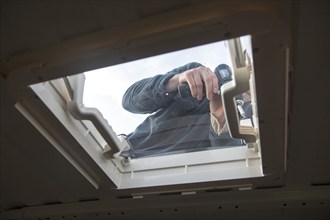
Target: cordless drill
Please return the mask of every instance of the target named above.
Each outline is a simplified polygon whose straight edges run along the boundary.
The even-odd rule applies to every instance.
[[[216,75],[218,79],[219,85],[220,87],[224,84],[232,80],[232,74],[231,70],[229,66],[225,64],[220,64],[215,68],[214,72]],[[191,96],[191,92],[188,84],[187,83],[183,83],[178,86],[178,91],[180,96],[182,97],[186,97]],[[204,85],[203,90],[204,96],[205,94],[205,87]],[[220,89],[218,92],[219,96],[220,94]]]

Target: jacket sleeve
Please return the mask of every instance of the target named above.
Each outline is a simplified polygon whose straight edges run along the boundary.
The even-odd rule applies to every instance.
[[[152,113],[167,106],[171,103],[174,95],[178,92],[166,93],[166,85],[170,78],[177,74],[181,73],[187,70],[201,66],[199,63],[193,62],[177,68],[163,75],[158,75],[148,78],[143,79],[131,85],[125,93],[122,100],[122,105],[124,109],[130,112],[143,114],[148,113]]]

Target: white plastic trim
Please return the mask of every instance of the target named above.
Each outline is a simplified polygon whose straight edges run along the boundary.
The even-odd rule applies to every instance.
[[[255,143],[257,140],[256,134],[252,126],[248,131],[243,132],[240,128],[240,124],[237,112],[237,108],[235,100],[235,96],[239,95],[249,90],[250,71],[248,67],[242,57],[243,53],[242,48],[241,50],[240,40],[237,39],[227,40],[230,55],[233,63],[232,64],[233,80],[225,84],[221,87],[221,91],[224,108],[225,112],[226,120],[230,133],[233,138],[237,138],[245,140],[247,144]]]
[[[95,108],[86,108],[83,104],[82,99],[83,101],[83,94],[85,78],[84,74],[78,74],[69,78],[75,81],[73,88],[73,100],[67,103],[67,107],[69,111],[75,119],[80,120],[87,120],[91,121],[106,142],[109,148],[106,152],[112,156],[113,156],[121,151],[127,145],[123,145],[117,138],[115,133],[112,128],[108,123],[99,110]]]

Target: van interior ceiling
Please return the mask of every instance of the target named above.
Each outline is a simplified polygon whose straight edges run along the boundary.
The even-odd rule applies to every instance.
[[[329,1],[191,1],[28,1],[1,1],[1,78],[1,147],[1,177],[0,181],[1,219],[223,219],[330,219],[329,80]],[[161,74],[190,62],[196,62],[215,70],[219,64],[226,64],[226,69],[219,70],[220,77],[230,77],[218,90],[224,107],[225,121],[230,137],[240,143],[229,145],[212,145],[199,149],[187,147],[183,150],[143,151],[137,152],[127,137],[149,114],[141,115],[129,113],[122,106],[122,97],[129,86],[139,80]],[[185,87],[179,87],[177,94],[190,93]]]

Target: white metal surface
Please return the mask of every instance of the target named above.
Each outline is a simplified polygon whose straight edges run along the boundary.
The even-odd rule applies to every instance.
[[[285,149],[282,143],[286,143],[284,133],[277,133],[275,138],[264,142],[266,150],[261,152],[260,157],[262,157],[262,166],[260,160],[253,160],[242,158],[237,161],[231,161],[232,165],[231,168],[223,169],[224,163],[220,160],[210,164],[207,160],[203,163],[210,172],[203,171],[186,162],[177,167],[162,167],[162,170],[153,170],[146,166],[144,170],[134,171],[134,164],[130,173],[119,173],[122,163],[114,163],[101,153],[105,147],[101,144],[108,141],[102,140],[100,133],[96,132],[95,128],[89,128],[88,123],[74,119],[73,117],[69,115],[66,107],[68,102],[70,102],[68,90],[63,88],[64,84],[58,89],[56,85],[61,83],[47,83],[37,84],[30,86],[39,97],[53,113],[56,119],[65,126],[59,134],[64,131],[68,131],[87,153],[89,157],[87,161],[81,161],[85,168],[96,162],[98,169],[97,173],[103,173],[107,175],[117,187],[122,188],[166,185],[173,184],[191,183],[233,179],[248,178],[254,176],[261,176],[263,168],[259,166],[267,167],[266,176],[270,176],[274,175],[277,178],[283,175],[285,159]],[[261,52],[254,54],[254,62],[256,74],[256,80],[262,79],[266,71],[270,71],[264,63],[263,57],[268,57],[269,60],[278,60],[277,65],[270,70],[281,74],[271,75],[274,80],[281,81],[285,85],[287,60],[285,50],[275,47],[273,41],[280,41],[284,48],[288,41],[285,30],[275,18],[268,15],[262,11],[247,10],[242,12],[225,14],[230,22],[230,27],[234,30],[241,36],[248,34],[252,35],[252,46],[262,48]],[[13,94],[25,102],[29,102],[29,98],[23,93],[29,92],[23,89],[22,85],[28,86],[31,82],[31,78],[26,80],[24,77],[28,76],[31,69],[17,69],[8,80],[8,84]],[[261,110],[267,107],[268,98],[264,98],[270,94],[276,94],[278,98],[275,102],[279,107],[278,116],[284,118],[286,105],[285,101],[286,88],[273,88],[266,91],[260,89],[265,85],[257,85],[256,89],[258,90],[255,95],[259,97],[260,105]],[[241,22],[236,22],[235,17],[243,16],[239,13],[241,13],[250,18],[245,21],[249,27],[246,31],[239,29]],[[274,120],[274,113],[263,111],[260,115],[266,120]],[[260,19],[265,19],[274,25],[258,26],[255,21]],[[274,131],[269,130],[263,130],[260,139],[265,138]],[[281,121],[275,125],[284,128],[287,126],[286,121]],[[98,177],[97,180],[91,181],[99,184],[106,179]],[[70,146],[62,145],[66,152],[72,151]],[[80,158],[79,151],[75,150],[71,155]],[[271,31],[274,38],[270,38],[265,30]],[[35,111],[38,106],[30,107],[29,111]],[[47,122],[39,122],[47,129]],[[15,81],[15,78],[25,76],[19,81]],[[220,16],[211,19],[223,19],[221,14]],[[277,155],[272,151],[276,148]],[[33,117],[40,117],[37,113]],[[281,145],[277,145],[276,141],[281,143]],[[61,76],[65,76],[63,72]],[[55,133],[58,131],[51,131]],[[250,166],[252,164],[257,166]]]
[[[208,219],[254,219],[261,220],[268,219],[272,220],[283,219],[288,220],[297,219],[301,220],[314,219],[327,220],[330,204],[327,195],[330,189],[323,187],[306,187],[308,188],[288,189],[272,189],[225,191],[214,192],[196,191],[193,193],[181,194],[181,193],[165,195],[154,195],[138,197],[131,197],[119,199],[111,199],[99,201],[88,201],[79,203],[65,204],[56,204],[47,206],[35,207],[27,207],[20,210],[9,211],[2,216],[6,219],[83,219],[87,220],[94,219],[179,219],[195,219],[199,220]],[[157,203],[154,202],[157,197]]]
[[[103,136],[99,134],[84,121],[78,121],[69,114],[66,107],[68,102],[70,101],[67,89],[63,88],[63,82],[61,88],[57,88],[57,83],[44,83],[34,85],[31,87],[39,97],[53,113],[55,118],[63,124],[64,128],[61,132],[68,131],[75,140],[79,143],[89,156],[88,161],[81,161],[85,167],[90,167],[89,164],[96,163],[99,170],[95,173],[102,173],[109,177],[118,188],[153,186],[222,180],[241,178],[250,178],[254,176],[261,176],[261,170],[268,176],[276,176],[273,178],[280,178],[283,176],[285,160],[285,146],[286,141],[284,131],[276,133],[269,129],[265,129],[261,126],[261,134],[260,138],[266,150],[261,151],[262,162],[262,166],[267,167],[267,171],[262,168],[260,162],[256,167],[245,164],[255,164],[248,159],[242,158],[238,161],[234,162],[230,172],[223,170],[219,164],[225,164],[219,160],[212,164],[204,163],[208,168],[210,174],[202,173],[193,165],[189,165],[190,162],[182,164],[178,167],[171,168],[164,166],[162,172],[156,170],[148,169],[136,172],[133,167],[129,174],[124,172],[120,174],[121,163],[116,164],[101,154],[104,147],[103,143],[108,141],[98,139]],[[234,19],[238,17],[245,18],[250,18],[244,20],[249,27],[248,32],[252,37],[252,43],[253,47],[257,47],[261,50],[253,55],[255,76],[256,81],[269,77],[264,74],[267,72],[277,72],[270,77],[286,86],[287,63],[286,52],[285,46],[289,43],[284,29],[276,19],[261,11],[250,11],[248,9],[244,12],[227,14],[230,27],[234,29],[239,26]],[[286,87],[276,87],[266,91],[260,89],[269,85],[262,85],[257,83],[256,87],[259,106],[258,111],[263,121],[273,121],[277,118],[285,118],[286,110]],[[24,77],[28,76],[31,69],[18,69],[11,76],[8,81],[12,93],[25,102],[29,102],[24,93],[29,92],[21,87],[23,85],[28,86],[31,82],[31,78],[24,81]],[[274,118],[274,112],[266,111],[270,101],[277,105],[280,111],[276,112],[277,116]],[[282,120],[275,123],[273,129],[278,126],[278,132],[287,126],[287,122]],[[274,25],[261,26],[257,25],[255,21],[260,19],[266,20]],[[277,59],[277,63],[269,69],[266,63]],[[247,30],[243,31],[236,29],[237,33],[243,36],[247,34]],[[81,158],[77,150],[71,154],[74,157]],[[100,184],[106,179],[98,177],[95,181]],[[274,47],[274,42],[280,42],[284,47]],[[15,78],[21,77],[23,73],[23,80],[15,82]],[[47,122],[41,122],[43,127],[47,128]],[[36,113],[33,117],[38,117],[40,113]],[[274,97],[276,95],[277,99],[272,99],[268,96]],[[271,133],[275,138],[269,139]],[[36,106],[32,111],[38,111]],[[191,30],[192,35],[195,30]],[[272,54],[267,52],[272,50]],[[267,55],[268,60],[264,60]],[[67,152],[72,149],[66,149]],[[252,169],[251,173],[248,169]],[[212,32],[207,33],[212,35]],[[271,32],[271,39],[269,33]]]

